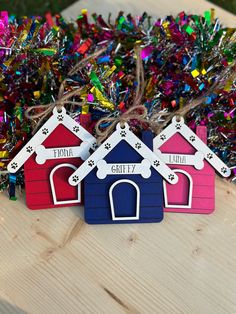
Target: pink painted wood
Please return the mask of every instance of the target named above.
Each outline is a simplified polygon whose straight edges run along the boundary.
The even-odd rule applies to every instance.
[[[196,170],[193,166],[177,165],[168,165],[171,169],[178,170],[178,169],[186,171],[191,176],[193,184],[192,195],[192,204],[190,208],[181,207],[181,205],[186,205],[188,202],[189,189],[190,189],[189,179],[183,174],[179,174],[179,181],[177,184],[173,185],[166,183],[167,196],[169,205],[178,205],[179,207],[165,207],[163,211],[170,212],[208,214],[213,213],[215,206],[215,172],[212,166],[208,162],[204,160],[204,168],[201,170]],[[162,153],[194,154],[196,151],[191,144],[178,133],[176,133],[166,142],[159,148]],[[205,144],[207,140],[207,130],[205,126],[198,126],[196,134]]]

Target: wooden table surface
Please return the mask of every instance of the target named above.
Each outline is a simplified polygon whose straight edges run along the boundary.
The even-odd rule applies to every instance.
[[[161,313],[196,313],[211,314],[236,313],[236,187],[217,177],[216,184],[216,210],[214,214],[207,216],[202,215],[166,214],[165,219],[161,224],[89,226],[83,220],[83,209],[75,207],[37,211],[30,211],[25,207],[24,195],[15,202],[8,200],[7,194],[0,194],[0,314],[19,313],[56,314],[65,313]],[[136,13],[141,12],[146,8],[157,15],[164,15],[182,10],[201,12],[213,6],[199,0],[194,2],[186,1],[151,0],[139,1],[116,0],[108,1],[93,0],[86,2],[82,0],[79,5],[69,8],[63,15],[74,17],[79,13],[78,8],[86,7],[93,12],[126,9]],[[218,14],[225,23],[235,27],[236,18],[222,10],[217,10]]]

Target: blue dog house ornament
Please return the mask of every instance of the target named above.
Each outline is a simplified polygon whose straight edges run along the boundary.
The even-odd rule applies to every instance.
[[[152,148],[153,136],[151,132],[145,131],[142,142],[135,134],[131,132],[127,123],[122,124],[118,123],[116,127],[116,131],[81,165],[69,178],[69,183],[74,186],[77,185],[84,179],[84,197],[85,219],[86,223],[95,224],[130,223],[136,223],[159,222],[163,219],[163,178],[172,184],[177,183],[178,177],[158,156],[153,153]]]

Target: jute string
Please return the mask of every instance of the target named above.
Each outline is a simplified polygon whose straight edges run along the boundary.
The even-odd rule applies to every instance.
[[[61,108],[68,104],[78,106],[82,106],[87,102],[78,102],[70,100],[72,97],[80,95],[82,87],[65,93],[65,89],[67,82],[68,78],[65,78],[60,85],[57,100],[46,105],[40,105],[31,107],[26,109],[25,113],[25,117],[31,120],[39,119],[37,122],[35,127],[32,133],[34,134],[45,118],[52,112],[55,107],[57,108],[58,112],[60,112]],[[87,65],[87,64],[91,59],[95,58],[104,52],[108,48],[103,48],[85,58],[74,66],[68,73],[68,77],[69,77],[75,74],[80,70]]]
[[[227,67],[225,69],[220,75],[214,83],[203,96],[201,96],[195,99],[190,100],[184,107],[177,110],[171,113],[169,112],[161,112],[161,111],[154,114],[150,117],[149,122],[150,127],[155,134],[159,134],[172,119],[175,116],[180,116],[185,117],[188,112],[196,108],[200,105],[204,103],[207,96],[213,93],[215,90],[223,88],[226,80],[234,81],[236,78],[236,61],[234,61]],[[157,123],[157,119],[161,117],[165,118],[163,123]]]
[[[142,123],[147,123],[147,108],[143,105],[141,103],[145,88],[145,81],[143,64],[142,60],[140,56],[140,46],[136,46],[134,50],[136,57],[136,77],[137,85],[133,103],[128,110],[121,114],[116,117],[106,117],[99,120],[96,125],[95,128],[96,133],[98,142],[101,142],[109,136],[113,131],[119,122],[122,126],[126,122],[130,122],[130,120],[135,120]],[[105,128],[105,130],[101,132],[101,128],[103,124],[109,124],[109,126]]]
[[[133,104],[127,111],[120,115],[116,117],[106,117],[99,120],[95,127],[98,142],[101,142],[109,136],[113,131],[117,123],[121,123],[121,125],[132,120],[136,120],[148,124],[153,133],[159,134],[172,119],[175,116],[179,117],[181,116],[185,117],[187,113],[205,102],[205,98],[216,90],[222,88],[225,82],[226,78],[233,81],[236,77],[236,70],[235,72],[236,61],[234,62],[225,69],[214,83],[203,96],[201,96],[195,99],[191,99],[184,107],[177,110],[173,112],[168,112],[160,111],[151,115],[152,116],[148,117],[148,111],[146,107],[141,104],[145,88],[144,71],[142,61],[140,55],[140,49],[136,48],[137,61],[136,68],[136,72],[137,88],[136,93]],[[100,131],[103,124],[110,124],[104,131]],[[161,117],[162,123],[158,122]]]
[[[114,130],[118,122],[121,123],[121,127],[126,122],[130,122],[131,120],[135,120],[140,123],[144,123],[148,124],[150,129],[156,134],[160,133],[163,128],[172,120],[173,116],[184,116],[191,110],[203,103],[207,95],[211,94],[214,90],[219,89],[223,86],[226,78],[233,81],[236,77],[236,70],[235,72],[236,60],[224,70],[213,85],[209,88],[208,92],[196,99],[191,100],[183,107],[172,113],[160,111],[151,115],[151,117],[148,117],[148,110],[142,103],[142,99],[145,89],[145,81],[143,63],[140,54],[140,46],[135,47],[136,63],[136,77],[137,85],[133,103],[124,113],[122,113],[115,117],[110,116],[100,119],[95,126],[95,130],[98,142],[101,142],[109,136]],[[28,108],[25,113],[26,117],[31,120],[39,119],[33,132],[34,133],[43,120],[50,114],[55,107],[56,107],[58,111],[67,104],[78,106],[82,106],[86,104],[86,100],[82,102],[77,102],[71,99],[72,97],[80,95],[82,87],[69,92],[65,93],[65,89],[68,78],[63,80],[60,86],[57,100],[46,105],[40,105]],[[73,67],[68,74],[68,77],[73,75],[86,66],[89,61],[103,53],[108,48],[103,48],[85,58]],[[102,131],[102,125],[107,124],[109,125]],[[158,122],[161,117],[162,123]],[[35,111],[38,113],[31,113]]]

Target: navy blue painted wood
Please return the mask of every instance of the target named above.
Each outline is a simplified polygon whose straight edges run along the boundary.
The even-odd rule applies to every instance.
[[[133,223],[131,222],[139,223],[143,223],[160,222],[163,218],[163,212],[162,207],[158,208],[159,207],[143,207],[140,214],[140,219],[138,220],[132,221],[134,220],[119,221],[118,223]],[[97,208],[95,209],[91,209],[89,217],[87,215],[87,212],[85,212],[85,218],[86,222],[88,218],[89,218],[89,223],[92,224],[105,224],[103,223],[110,224],[115,223],[116,225],[117,221],[113,222],[111,219],[111,215],[109,211],[105,211],[104,208]]]
[[[136,216],[136,206],[137,202],[136,200],[137,196],[137,192],[135,187],[128,183],[123,183],[125,182],[117,184],[112,191],[113,200],[113,204],[115,212],[115,215],[119,217],[131,217]],[[104,203],[103,204],[102,206],[108,208],[110,204],[110,199],[106,197],[102,196],[102,200],[100,195],[96,197],[99,199],[100,204]]]
[[[146,145],[146,147],[147,145],[152,152],[153,150],[153,132],[152,134],[151,130],[145,130],[147,131],[143,131],[142,134],[142,140]]]
[[[132,181],[139,185],[141,195],[142,194],[157,194],[162,196],[161,192],[162,188],[162,181],[156,182],[146,182],[147,180],[144,181],[142,177],[140,175],[140,179],[138,181],[137,178],[135,178],[139,176],[132,176]],[[104,195],[104,190],[108,188],[109,183],[107,180],[104,184],[103,182],[102,184],[103,180],[99,180],[102,182],[100,184],[96,183],[87,183],[86,197],[87,196],[100,195]],[[124,176],[120,176],[120,177],[116,176],[114,179],[111,175],[110,185],[116,180],[120,180],[121,178],[125,179],[126,177]]]
[[[134,188],[132,188],[126,184],[121,184],[123,185],[118,187],[113,190],[115,192],[115,196],[120,204],[120,209],[125,208],[122,210],[126,210],[125,202],[127,202],[127,209],[128,207],[128,202],[130,202],[130,198],[134,198],[134,194],[133,192]],[[92,208],[103,207],[109,207],[110,203],[109,200],[109,196],[107,192],[107,195],[98,195],[90,196],[85,198],[85,205]],[[140,197],[140,206],[142,207],[149,206],[153,206],[154,203],[157,206],[161,206],[163,203],[163,195],[159,194],[141,194]],[[136,205],[136,199],[132,200],[132,204]],[[115,190],[119,190],[119,192],[118,192]],[[109,185],[108,188],[109,190]],[[135,195],[136,197],[136,192]]]
[[[147,179],[142,178],[141,175],[109,175],[104,179],[98,179],[96,175],[97,169],[96,167],[84,180],[84,184],[85,198],[84,202],[85,210],[85,219],[87,223],[95,224],[126,223],[135,223],[160,222],[163,218],[163,184],[162,177],[151,167],[152,172],[151,177]],[[127,179],[136,183],[140,190],[140,216],[138,220],[113,221],[112,219],[109,195],[109,190],[112,184],[122,179]],[[126,217],[135,215],[136,207],[136,191],[133,187],[126,184],[114,187],[114,204],[116,217]],[[104,158],[107,163],[140,163],[143,159],[129,144],[124,141],[122,141]],[[145,138],[150,143],[150,134],[147,134]]]

